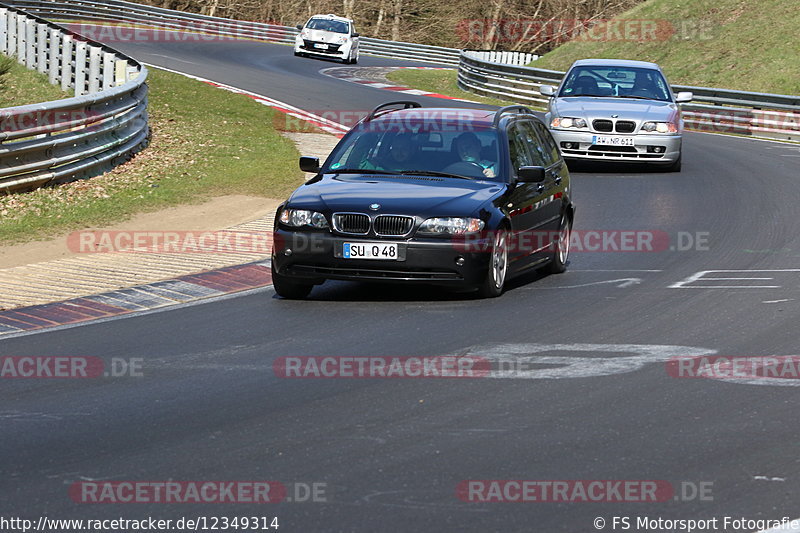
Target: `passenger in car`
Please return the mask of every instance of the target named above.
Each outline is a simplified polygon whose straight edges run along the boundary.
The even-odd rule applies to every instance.
[[[496,162],[481,158],[481,143],[477,136],[472,132],[464,132],[454,139],[457,153],[462,162],[471,163],[481,166],[484,176],[491,178],[496,177],[497,173]]]

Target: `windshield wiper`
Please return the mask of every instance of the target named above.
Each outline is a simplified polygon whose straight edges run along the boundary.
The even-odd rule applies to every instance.
[[[638,99],[651,100],[660,101],[659,99],[635,95],[617,95],[616,98],[623,98]]]
[[[414,175],[440,177],[447,177],[471,180],[472,178],[466,176],[455,174],[442,172],[421,170],[396,171],[392,171],[371,169],[345,168],[340,169],[329,169],[323,172],[325,173],[348,174],[370,174],[393,175]]]
[[[463,179],[471,180],[472,178],[466,176],[455,174],[442,172],[432,171],[402,171],[397,174],[406,175],[419,175],[424,176],[443,177],[447,177]]]
[[[328,169],[323,173],[350,174],[381,174],[396,175],[400,172],[372,169],[344,168],[338,169]]]

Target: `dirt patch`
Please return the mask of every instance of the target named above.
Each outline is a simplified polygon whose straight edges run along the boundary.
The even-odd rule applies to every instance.
[[[130,220],[116,225],[99,228],[86,228],[91,230],[114,231],[206,231],[223,229],[263,217],[274,211],[281,201],[267,198],[238,195],[217,197],[202,204],[173,207],[161,211],[136,215]],[[8,268],[69,257],[76,254],[67,248],[67,236],[63,235],[55,239],[0,247],[0,268]]]

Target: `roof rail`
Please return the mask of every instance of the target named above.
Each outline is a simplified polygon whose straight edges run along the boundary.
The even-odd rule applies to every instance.
[[[503,114],[507,113],[514,112],[514,110],[519,110],[519,112],[526,114],[535,114],[530,108],[522,105],[511,105],[503,107],[496,111],[493,121],[493,125],[495,128],[498,124]]]
[[[416,108],[422,107],[422,104],[414,101],[395,101],[382,104],[377,107],[370,112],[365,119],[366,122],[376,117],[378,112],[379,111],[393,105],[404,105],[403,109]]]

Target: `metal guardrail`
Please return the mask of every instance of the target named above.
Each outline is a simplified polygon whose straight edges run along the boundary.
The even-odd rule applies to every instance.
[[[514,51],[480,50],[468,50],[470,57],[490,62],[500,63],[506,65],[517,65],[524,66],[541,57],[537,54]]]
[[[677,85],[672,85],[673,91],[691,91],[694,96],[693,102],[681,105],[683,118],[688,129],[699,131],[742,134],[784,140],[800,140],[800,96],[783,95]],[[481,54],[473,51],[462,51],[458,71],[458,85],[464,90],[482,95],[509,100],[539,107],[546,107],[549,98],[540,94],[539,89],[543,84],[558,85],[566,73],[530,67],[509,65],[485,59]]]
[[[104,45],[84,38],[48,21],[0,3],[0,52],[15,57],[22,64],[49,76],[51,83],[60,84],[63,90],[74,89],[75,97],[50,102],[0,109],[0,194],[98,175],[129,159],[146,146],[149,139],[147,104],[146,68],[130,58]]]
[[[143,25],[155,28],[185,32],[194,32],[202,36],[214,36],[218,38],[243,39],[292,44],[298,32],[297,28],[256,22],[243,21],[177,11],[119,0],[90,1],[86,0],[14,0],[10,4],[48,18],[86,21],[96,28],[109,23],[133,25]],[[458,66],[460,49],[448,48],[362,37],[359,46],[361,52],[372,55],[421,61],[454,66]],[[144,32],[138,35],[145,40],[149,35]],[[138,38],[133,34],[132,39]]]

